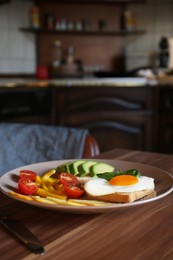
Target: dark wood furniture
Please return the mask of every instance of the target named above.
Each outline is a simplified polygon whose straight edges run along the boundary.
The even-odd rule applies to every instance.
[[[96,156],[100,154],[100,150],[97,140],[90,134],[89,133],[86,137],[83,150],[82,158],[88,158]]]
[[[159,113],[158,128],[158,133],[160,141],[158,144],[158,151],[160,152],[164,151],[168,153],[173,153],[173,88],[170,86],[168,86],[164,85],[161,89],[160,87],[158,103],[159,103],[159,110],[158,115]]]
[[[0,122],[17,122],[34,123],[51,124],[50,116],[51,112],[51,91],[49,88],[33,87],[28,87],[27,83],[13,88],[5,87],[0,88]]]
[[[0,193],[1,208],[7,215],[19,220],[25,224],[40,240],[45,248],[45,255],[41,256],[41,259],[56,259],[58,257],[64,260],[71,259],[78,259],[82,260],[91,259],[97,259],[101,260],[106,259],[138,259],[142,260],[151,259],[165,259],[169,260],[173,259],[173,234],[172,230],[173,222],[173,198],[172,193],[161,199],[154,202],[126,209],[118,210],[112,213],[98,214],[87,214],[81,215],[58,212],[30,206],[14,200]],[[158,167],[169,172],[173,177],[173,156],[169,155],[131,150],[127,150],[115,149],[106,153],[100,154],[99,158],[105,159],[120,160],[142,163]],[[0,247],[0,254],[2,259],[40,259],[40,257],[31,253],[16,239],[1,226],[0,231],[1,242]]]
[[[80,127],[88,128],[90,132],[97,140],[101,151],[105,151],[115,147],[146,150],[155,150],[157,137],[156,129],[157,105],[157,89],[150,87],[88,87],[56,88],[52,89],[52,123],[65,126]]]
[[[173,153],[173,121],[172,117],[173,109],[173,94],[172,85],[163,85],[136,87],[121,87],[109,86],[91,87],[89,83],[86,87],[68,87],[62,86],[56,87],[49,84],[45,87],[28,86],[24,84],[23,86],[11,88],[0,87],[0,122],[15,122],[34,123],[56,125],[64,125],[78,127],[88,127],[99,145],[101,152],[117,147],[118,148],[138,149],[142,150],[169,153]]]

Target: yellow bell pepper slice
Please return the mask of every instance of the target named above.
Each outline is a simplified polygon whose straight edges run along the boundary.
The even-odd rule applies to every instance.
[[[42,182],[41,186],[39,187],[47,191],[49,191],[49,190],[46,184]]]
[[[45,190],[41,188],[38,188],[37,193],[36,191],[36,195],[43,197],[49,197],[47,196],[52,197],[54,197],[59,199],[66,200],[67,198],[67,196],[60,195],[54,194],[52,192]]]
[[[56,173],[56,169],[52,169],[47,172],[41,177],[42,181],[43,182],[44,182],[49,178],[55,173]]]
[[[42,178],[38,175],[37,174],[35,182],[38,184],[41,184],[42,182]]]
[[[59,184],[60,182],[60,180],[56,178],[51,177],[47,179],[48,182],[52,184],[56,183]]]

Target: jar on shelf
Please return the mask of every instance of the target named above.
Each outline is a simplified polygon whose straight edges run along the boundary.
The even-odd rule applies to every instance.
[[[54,14],[50,13],[47,13],[46,16],[46,28],[49,30],[54,30],[55,28],[55,18]]]
[[[74,46],[73,45],[69,45],[67,49],[67,64],[73,64],[74,62]]]
[[[56,75],[57,74],[62,62],[62,53],[61,42],[60,40],[56,40],[53,42],[52,51],[51,49],[52,53],[51,69],[51,74],[54,75]]]
[[[56,18],[55,25],[55,29],[56,31],[60,31],[61,29],[61,21],[60,17],[57,16]]]
[[[73,31],[75,27],[73,22],[72,21],[68,21],[67,26],[67,30],[69,31]]]
[[[62,31],[66,31],[67,29],[67,19],[63,17],[61,18],[60,27],[61,32]]]
[[[134,17],[131,11],[130,10],[127,10],[123,11],[123,12],[121,16],[121,29],[123,30],[130,31],[134,30]]]
[[[34,6],[33,6],[30,11],[31,26],[33,29],[39,29],[40,27],[40,12],[38,7]]]
[[[83,30],[83,26],[82,21],[78,20],[80,21],[76,22],[76,31],[82,31]]]

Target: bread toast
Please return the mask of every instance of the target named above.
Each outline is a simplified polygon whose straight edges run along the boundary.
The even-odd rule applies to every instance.
[[[140,199],[153,197],[157,194],[154,192],[156,191],[148,189],[150,190],[135,191],[133,192],[118,192],[111,194],[95,196],[92,195],[87,193],[88,198],[91,199],[100,200],[106,202],[123,203],[130,203]]]

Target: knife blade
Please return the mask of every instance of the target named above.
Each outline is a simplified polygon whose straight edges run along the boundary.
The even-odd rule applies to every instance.
[[[17,238],[21,240],[31,252],[42,255],[45,253],[44,248],[40,242],[32,232],[21,222],[20,221],[9,218],[8,218],[4,212],[0,211],[0,224],[1,224],[17,237]]]

